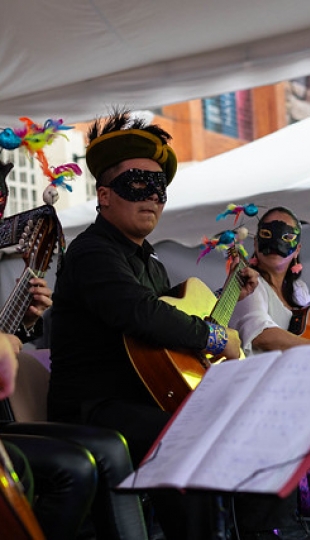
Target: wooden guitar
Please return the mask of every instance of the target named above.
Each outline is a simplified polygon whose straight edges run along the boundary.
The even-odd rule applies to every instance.
[[[309,340],[310,334],[307,321],[308,316],[308,312],[310,308],[310,304],[305,306],[297,308],[292,308],[292,315],[290,323],[288,330],[289,331],[296,335],[303,335],[303,337],[307,337]]]
[[[0,312],[0,330],[6,333],[13,334],[17,331],[32,300],[32,296],[29,291],[30,285],[30,280],[34,277],[44,277],[46,272],[49,267],[57,241],[58,236],[57,229],[57,224],[52,215],[46,215],[39,218],[35,225],[31,222],[25,227],[18,250],[22,252],[23,259],[25,263],[25,267],[21,276]],[[6,399],[1,402],[1,408],[4,414],[6,420],[14,421],[14,417],[10,406],[9,399]]]
[[[0,520],[1,540],[45,540],[43,533],[31,508],[24,494],[23,489],[13,467],[9,457],[3,445],[0,440]]]
[[[31,302],[32,296],[29,292],[30,280],[34,277],[44,277],[50,264],[57,240],[57,226],[52,216],[44,216],[39,218],[36,224],[29,222],[23,233],[18,250],[22,253],[23,259],[25,263],[25,267],[21,276],[0,312],[0,328],[3,332],[13,334],[16,332]]]
[[[202,353],[185,350],[170,350],[151,346],[130,336],[124,336],[124,341],[127,352],[133,365],[144,384],[162,409],[173,413],[192,389],[196,388],[209,366],[213,363],[225,360],[225,358],[213,358]],[[227,327],[239,296],[242,285],[239,271],[247,265],[246,261],[241,258],[239,264],[227,279],[219,300],[201,280],[193,277],[184,282],[180,298],[165,296],[159,298],[189,315],[195,315]],[[244,357],[243,351],[240,349],[240,358]]]
[[[25,264],[24,270],[0,313],[0,329],[4,332],[14,334],[22,321],[31,301],[30,286],[29,282],[32,277],[43,277],[49,267],[58,237],[57,223],[53,215],[43,215],[35,224],[30,220],[21,236],[19,249],[22,253]],[[23,490],[3,445],[0,440],[0,522],[1,540],[44,540],[45,538],[29,504],[24,494]],[[6,420],[15,420],[10,407],[9,399],[1,401],[5,411]]]

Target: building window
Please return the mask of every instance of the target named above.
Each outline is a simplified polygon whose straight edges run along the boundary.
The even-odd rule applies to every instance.
[[[253,122],[252,90],[241,90],[241,91],[225,93],[221,95],[208,98],[202,100],[203,108],[203,117],[205,129],[228,136],[248,141],[252,141],[254,137]]]
[[[37,203],[37,192],[33,190],[31,191],[32,203],[33,207],[35,207]]]
[[[12,215],[18,213],[18,208],[17,195],[16,188],[11,186],[9,189],[9,193],[8,202],[6,210],[7,210],[6,214],[8,215]]]
[[[26,166],[26,157],[24,151],[25,150],[20,149],[19,152],[19,166],[23,167]]]
[[[16,161],[15,157],[14,152],[9,152],[8,157],[8,161],[13,163],[17,162]]]
[[[90,200],[96,197],[96,188],[94,183],[87,182],[86,185],[87,200]]]
[[[28,210],[29,208],[28,196],[28,192],[27,189],[23,188],[21,190],[21,205],[22,211]]]
[[[307,77],[302,77],[291,80],[286,83],[286,99],[287,121],[288,124],[292,124],[296,122],[304,119],[310,117],[310,76],[305,76]]]

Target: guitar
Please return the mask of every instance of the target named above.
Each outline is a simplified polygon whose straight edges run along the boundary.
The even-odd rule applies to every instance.
[[[28,223],[23,232],[18,250],[23,254],[23,259],[25,263],[25,267],[21,276],[0,312],[0,328],[3,332],[13,334],[16,332],[31,302],[32,296],[29,292],[30,280],[34,277],[44,277],[46,272],[49,267],[56,244],[57,240],[57,226],[52,216],[44,216],[38,219],[35,225],[31,222]]]
[[[49,267],[58,237],[57,222],[52,215],[45,215],[37,220],[35,225],[30,220],[22,233],[19,249],[23,254],[25,265],[24,271],[5,304],[0,312],[0,329],[4,332],[14,334],[20,324],[31,302],[31,295],[29,291],[31,277],[43,277]],[[45,538],[32,510],[24,494],[23,490],[3,445],[0,440],[0,504],[1,540],[44,540]],[[1,401],[6,413],[6,420],[15,420],[10,407],[9,399]]]
[[[52,215],[46,215],[39,218],[35,225],[30,220],[27,224],[21,236],[20,244],[18,249],[22,254],[25,266],[22,274],[0,312],[0,330],[6,333],[15,334],[23,319],[25,314],[31,303],[32,295],[29,291],[30,285],[30,280],[34,277],[44,277],[46,272],[49,267],[58,238],[57,223]],[[14,416],[11,409],[9,399],[6,399],[1,402],[1,408],[6,420],[14,421]]]
[[[45,538],[34,514],[24,494],[23,489],[18,478],[8,455],[1,441],[0,442],[0,516],[1,540],[44,540]]]
[[[130,336],[124,336],[125,349],[135,369],[146,387],[162,409],[173,413],[188,394],[195,389],[211,364],[225,360],[225,357],[215,358],[201,352],[196,353],[186,350],[171,350],[151,346]],[[202,281],[195,277],[190,278],[182,284],[181,298],[165,296],[159,298],[164,301],[189,315],[196,315],[211,322],[227,326],[239,297],[242,284],[239,271],[248,264],[241,256],[240,262],[227,279],[219,300]],[[240,358],[245,356],[240,348]]]
[[[307,322],[308,312],[310,307],[310,303],[308,305],[301,307],[292,308],[292,315],[288,331],[296,335],[303,335],[303,337],[307,337],[309,340],[309,330]]]

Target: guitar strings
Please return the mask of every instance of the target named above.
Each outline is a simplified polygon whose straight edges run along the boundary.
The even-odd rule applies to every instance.
[[[26,309],[31,300],[29,293],[29,280],[33,277],[37,277],[35,272],[31,268],[27,267],[24,271],[19,281],[16,289],[12,292],[0,313],[0,326],[2,330],[8,333],[14,333],[20,324],[17,316],[21,311]]]

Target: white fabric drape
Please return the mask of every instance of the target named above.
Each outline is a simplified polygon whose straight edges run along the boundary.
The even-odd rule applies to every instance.
[[[136,109],[145,109],[234,90],[272,83],[310,74],[310,4],[308,0],[259,0],[220,0],[214,1],[194,0],[188,2],[177,0],[133,0],[128,8],[124,3],[111,0],[26,0],[3,0],[1,4],[0,33],[1,38],[0,57],[0,116],[2,124],[10,124],[25,114],[40,122],[48,117],[64,117],[67,123],[87,120],[105,112],[111,105],[120,104]]]

